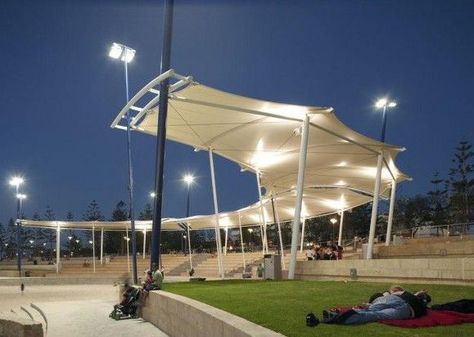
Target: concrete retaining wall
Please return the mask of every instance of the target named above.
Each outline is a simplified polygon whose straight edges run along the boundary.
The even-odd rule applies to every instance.
[[[8,316],[4,314],[0,314],[0,336],[5,337],[43,337],[43,331],[41,323],[33,322],[33,321],[17,317]]]
[[[295,277],[299,279],[311,280],[322,279],[355,279],[365,281],[415,281],[449,283],[457,283],[474,284],[474,257],[467,258],[436,258],[414,259],[383,259],[361,260],[319,261],[301,261],[297,262]],[[357,277],[351,277],[351,269],[355,269]]]
[[[272,337],[284,337],[283,335],[255,324],[244,319],[203,303],[181,296],[162,291],[155,291],[149,293],[145,306],[143,306],[141,315],[145,320],[150,322],[156,326],[171,337],[206,337],[210,336],[223,337],[261,337],[265,336]]]
[[[472,256],[474,253],[474,240],[471,238],[464,239],[456,238],[437,238],[433,239],[412,239],[405,244],[400,245],[380,246],[377,250],[377,256],[381,258],[400,258],[417,256],[421,258],[436,257],[461,257]]]

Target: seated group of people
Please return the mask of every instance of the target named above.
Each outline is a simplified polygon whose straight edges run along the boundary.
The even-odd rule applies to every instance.
[[[305,253],[307,260],[338,260],[342,259],[342,255],[343,249],[341,246],[334,244],[324,246],[318,246],[314,245],[308,249]]]

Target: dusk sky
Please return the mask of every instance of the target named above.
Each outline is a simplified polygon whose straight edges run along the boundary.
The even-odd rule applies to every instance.
[[[381,131],[381,113],[372,107],[377,98],[387,96],[398,102],[398,108],[389,111],[386,142],[407,148],[398,158],[397,166],[414,179],[399,185],[399,195],[409,196],[429,191],[434,171],[446,178],[456,147],[460,140],[474,141],[474,1],[374,1],[341,0],[337,1],[175,1],[175,8],[171,63],[178,73],[192,76],[200,83],[236,94],[285,103],[334,107],[336,114],[346,125],[367,136],[378,139]],[[64,219],[68,210],[72,211],[76,219],[81,219],[91,200],[97,200],[105,217],[109,219],[114,205],[120,200],[127,201],[126,133],[108,127],[125,103],[124,65],[107,57],[111,42],[120,42],[137,50],[136,57],[129,66],[131,96],[159,73],[162,38],[163,1],[47,1],[1,0],[0,5],[0,94],[2,125],[0,136],[0,223],[15,215],[14,190],[7,184],[10,177],[18,173],[25,178],[24,192],[28,195],[24,209],[27,218],[36,212],[43,216],[46,205],[51,205],[58,219]],[[208,155],[183,145],[167,142],[163,216],[184,216],[186,189],[180,178],[186,173],[193,173],[199,178],[191,193],[191,214],[209,214],[213,210]],[[256,179],[252,174],[239,172],[238,166],[221,158],[215,158],[220,210],[233,210],[257,201]],[[154,183],[155,137],[134,133],[132,137],[135,174],[136,213],[143,209]]]

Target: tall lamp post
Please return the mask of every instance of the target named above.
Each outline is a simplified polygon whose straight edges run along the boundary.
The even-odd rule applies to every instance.
[[[183,178],[183,180],[187,186],[187,190],[186,209],[186,218],[188,218],[190,214],[190,190],[192,184],[193,184],[195,177],[189,174],[186,174]],[[187,241],[189,252],[190,265],[190,269],[192,269],[191,245],[190,246],[191,241],[189,225],[187,224],[186,223],[187,231]],[[186,250],[186,234],[184,237],[185,239],[184,246],[184,250]]]
[[[368,246],[366,259],[372,259],[376,224],[378,207],[378,202],[380,190],[381,178],[383,156],[383,152],[379,152],[377,159],[377,164],[376,179],[374,187],[374,194],[372,208],[371,219],[369,233]],[[387,116],[387,108],[395,108],[397,105],[397,103],[386,98],[380,98],[375,104],[375,109],[383,109],[383,119],[381,137],[381,142],[385,142],[385,136]],[[392,190],[394,191],[395,181],[394,179],[392,186]],[[391,206],[395,195],[392,194]],[[393,208],[389,212],[393,214]],[[391,228],[391,224],[387,226]]]
[[[132,242],[132,257],[133,279],[134,284],[138,283],[137,263],[136,254],[136,238],[134,214],[133,197],[133,172],[131,146],[131,130],[130,125],[131,121],[130,110],[126,114],[127,124],[127,142],[128,166],[129,182],[128,186],[129,196],[129,217],[131,222]],[[120,59],[124,63],[126,94],[126,103],[128,103],[129,99],[128,70],[128,63],[132,61],[136,52],[135,50],[125,45],[117,43],[113,43],[109,52],[109,57],[116,59]],[[128,239],[127,241],[127,247],[128,245]]]
[[[381,136],[381,142],[385,142],[385,138],[386,126],[387,116],[386,112],[387,108],[395,108],[398,104],[394,101],[390,101],[386,98],[381,98],[375,103],[375,107],[378,109],[382,109],[383,111],[382,119],[383,119],[382,129]]]
[[[15,195],[17,200],[16,226],[16,230],[17,252],[17,267],[20,278],[21,276],[21,256],[22,252],[21,247],[21,225],[19,220],[21,216],[22,201],[26,196],[20,193],[20,185],[24,184],[24,179],[20,177],[12,177],[9,182],[10,185],[15,187],[16,193]]]

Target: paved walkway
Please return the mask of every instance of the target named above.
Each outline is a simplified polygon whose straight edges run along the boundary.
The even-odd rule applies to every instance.
[[[136,336],[145,337],[166,337],[168,336],[151,324],[140,319],[116,321],[107,317],[118,300],[118,291],[116,287],[105,285],[71,286],[27,286],[22,296],[19,287],[7,286],[0,287],[0,294],[2,305],[1,311],[8,311],[12,308],[21,314],[18,309],[21,305],[33,312],[29,307],[30,303],[34,303],[43,310],[49,321],[48,337],[85,337],[89,336],[112,337],[132,337]]]

